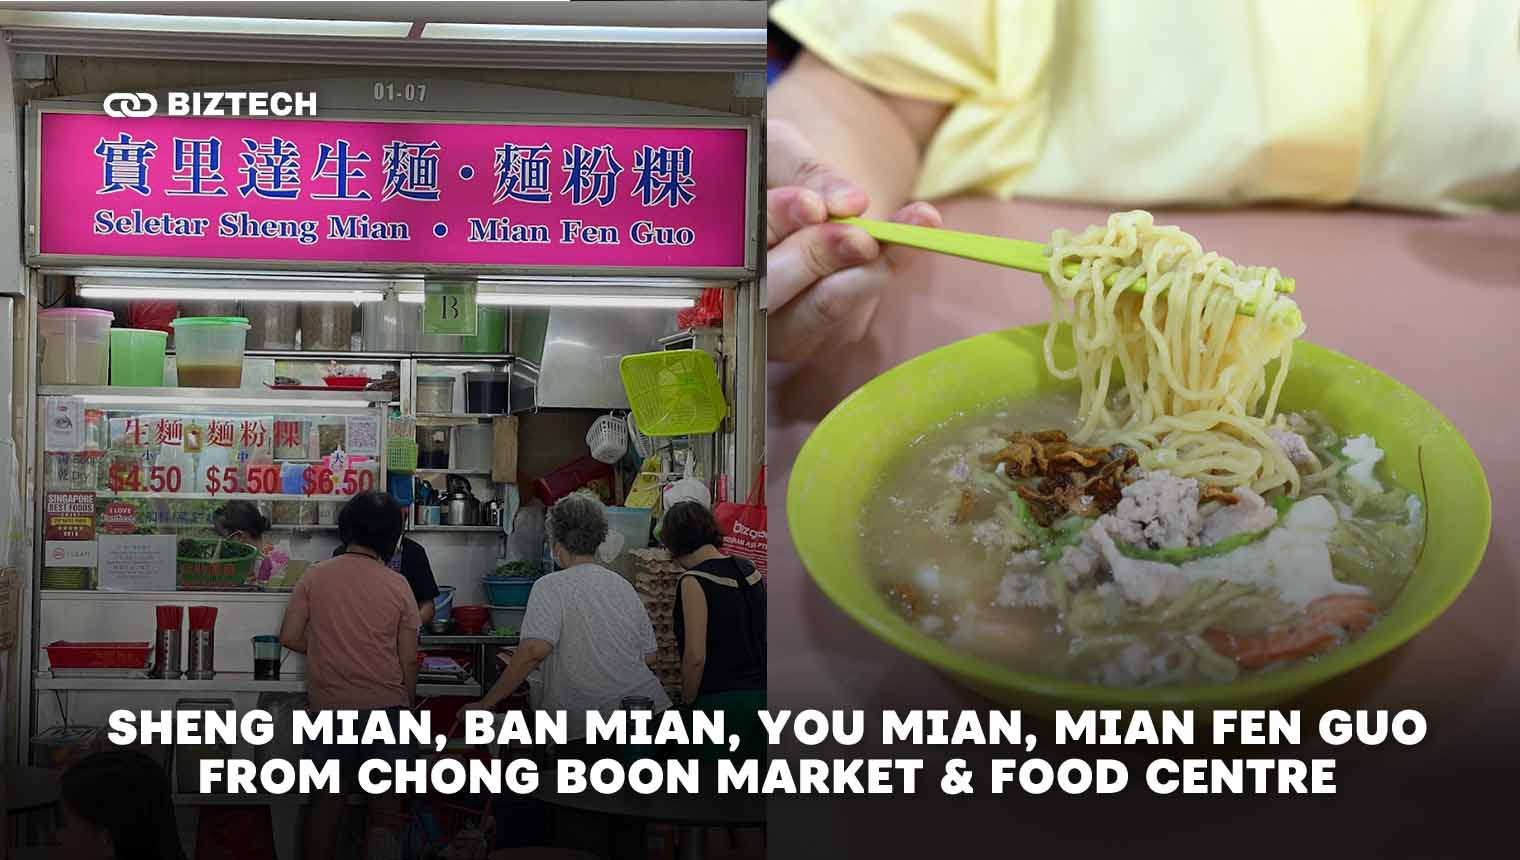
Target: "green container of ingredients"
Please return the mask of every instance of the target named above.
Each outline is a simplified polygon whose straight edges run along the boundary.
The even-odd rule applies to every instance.
[[[253,547],[231,541],[199,538],[181,538],[178,543],[177,566],[177,584],[178,588],[238,589],[247,584],[259,552]]]
[[[151,330],[115,328],[110,330],[110,385],[124,387],[161,387],[164,383],[167,332]]]

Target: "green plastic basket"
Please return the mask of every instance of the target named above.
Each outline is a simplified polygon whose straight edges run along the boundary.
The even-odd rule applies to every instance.
[[[388,472],[400,474],[413,474],[417,469],[419,450],[415,439],[393,438],[387,440],[386,455],[386,463]]]
[[[182,588],[187,587],[218,589],[237,589],[247,584],[258,551],[250,546],[231,541],[197,538],[182,538],[178,543],[177,585]],[[219,543],[221,547],[220,557],[212,561]]]
[[[623,356],[620,362],[620,373],[638,428],[647,436],[701,435],[717,431],[727,413],[727,407],[713,359],[706,351],[693,349],[664,351]]]

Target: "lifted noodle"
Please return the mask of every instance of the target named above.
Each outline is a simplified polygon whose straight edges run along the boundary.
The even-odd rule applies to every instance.
[[[1124,444],[1138,451],[1141,465],[1223,488],[1246,486],[1260,493],[1280,487],[1297,496],[1300,482],[1298,471],[1267,433],[1291,359],[1292,343],[1305,329],[1296,303],[1276,294],[1277,269],[1241,266],[1202,248],[1195,238],[1174,226],[1156,226],[1150,213],[1138,210],[1111,215],[1106,226],[1093,226],[1078,234],[1058,229],[1053,236],[1047,281],[1052,294],[1052,321],[1045,338],[1045,361],[1053,376],[1081,381],[1080,428],[1074,437],[1083,444]],[[1063,324],[1069,329],[1077,358],[1072,368],[1058,367],[1053,348]],[[1148,281],[1144,294],[1128,292],[1130,285],[1143,276]],[[1114,365],[1124,373],[1122,387],[1115,392]],[[1256,308],[1254,317],[1236,313],[1247,302]],[[1279,358],[1277,372],[1269,382],[1266,365]],[[1063,271],[1069,262],[1079,265],[1073,277]]]

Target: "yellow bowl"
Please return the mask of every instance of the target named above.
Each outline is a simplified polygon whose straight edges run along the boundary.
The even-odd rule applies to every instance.
[[[880,594],[862,550],[860,528],[863,508],[919,435],[951,418],[1074,387],[1049,375],[1042,354],[1043,325],[976,336],[921,355],[875,378],[838,405],[816,428],[796,459],[787,493],[788,525],[799,554],[815,581],[835,604],[877,636],[999,702],[1047,713],[1058,708],[1207,708],[1280,703],[1385,654],[1412,638],[1450,606],[1474,574],[1486,546],[1490,525],[1490,498],[1482,469],[1466,441],[1434,407],[1390,377],[1331,350],[1305,343],[1297,344],[1281,403],[1285,410],[1318,410],[1341,432],[1372,434],[1387,454],[1379,474],[1420,495],[1426,507],[1427,538],[1412,579],[1386,617],[1356,641],[1312,661],[1218,685],[1120,689],[1028,673],[953,648],[908,624]],[[1057,358],[1069,366],[1070,352]]]

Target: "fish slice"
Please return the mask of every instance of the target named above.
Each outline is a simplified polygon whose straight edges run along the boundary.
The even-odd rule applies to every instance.
[[[1039,243],[950,230],[851,217],[832,219],[858,227],[878,241],[912,247],[963,258],[1046,275],[1049,265],[1048,246]],[[1295,284],[1292,278],[1280,278],[1275,285],[1276,292],[1288,294],[1294,292]],[[1129,286],[1130,291],[1145,292],[1146,279],[1142,276]],[[1256,309],[1252,303],[1243,303],[1236,312],[1254,317]],[[1074,276],[1079,264],[1072,263],[1065,267],[1066,275]],[[1105,282],[1112,286],[1114,275]]]

